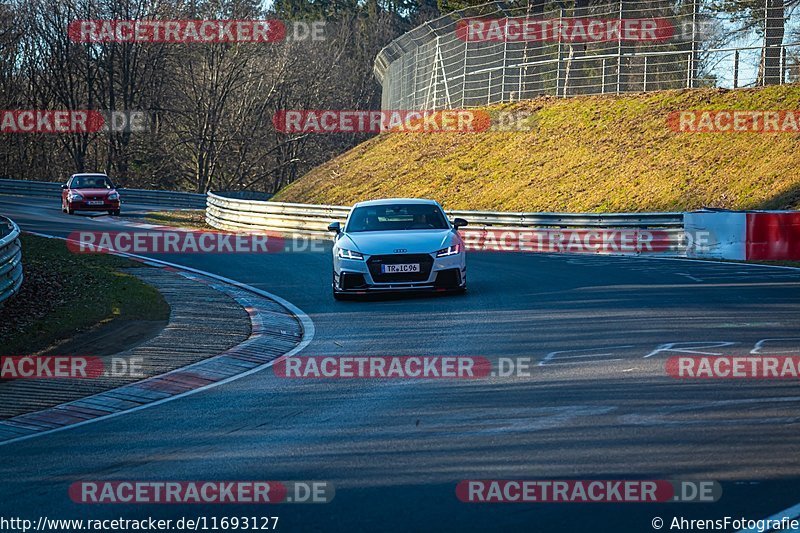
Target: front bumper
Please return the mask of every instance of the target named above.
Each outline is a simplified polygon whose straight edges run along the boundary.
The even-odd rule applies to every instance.
[[[102,204],[94,205],[90,205],[87,200],[74,200],[66,203],[71,210],[78,211],[111,211],[120,209],[121,201],[119,200],[108,201],[103,199]]]
[[[462,290],[466,287],[466,268],[465,253],[437,259],[435,254],[417,254],[408,259],[404,259],[400,256],[368,256],[363,260],[357,260],[334,258],[333,289],[338,293],[364,294],[373,293],[417,291],[435,291]],[[372,259],[383,257],[392,257],[391,262],[415,262],[423,255],[427,256],[431,264],[429,271],[416,275],[381,275]]]

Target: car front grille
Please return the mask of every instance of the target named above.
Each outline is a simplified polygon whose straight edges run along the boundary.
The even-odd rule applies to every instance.
[[[374,281],[378,283],[403,282],[423,282],[428,280],[433,266],[434,260],[432,256],[427,254],[395,254],[391,255],[378,255],[370,257],[367,262],[370,273]],[[416,264],[420,264],[420,273],[383,274],[381,271],[381,264]]]

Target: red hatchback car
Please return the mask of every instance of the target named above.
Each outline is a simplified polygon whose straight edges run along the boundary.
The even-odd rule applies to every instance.
[[[75,211],[106,211],[112,215],[119,215],[121,203],[119,194],[106,174],[74,174],[62,188],[62,211],[71,215]]]

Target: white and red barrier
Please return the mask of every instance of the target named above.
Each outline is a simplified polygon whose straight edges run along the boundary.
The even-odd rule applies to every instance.
[[[749,212],[701,211],[684,214],[684,220],[686,234],[697,234],[705,232],[706,239],[688,245],[686,251],[687,257],[743,260],[764,260],[777,261],[800,260],[800,211],[768,212]]]

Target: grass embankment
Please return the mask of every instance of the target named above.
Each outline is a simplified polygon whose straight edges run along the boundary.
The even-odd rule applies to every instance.
[[[199,229],[214,229],[205,222],[205,210],[176,210],[173,211],[150,212],[145,217],[145,221],[149,223],[170,226],[185,227]]]
[[[138,320],[168,320],[170,308],[158,291],[122,269],[140,266],[139,264],[116,256],[95,254],[80,255],[69,252],[64,241],[24,235],[21,238],[23,249],[23,265],[25,279],[20,293],[0,307],[0,355],[28,355],[44,350],[57,342],[113,321]]]
[[[667,125],[667,116],[674,110],[800,110],[800,85],[761,89],[730,91],[707,89],[662,92],[618,97],[543,98],[488,108],[496,110],[532,112],[532,131],[521,133],[381,134],[314,170],[276,194],[274,201],[348,205],[358,201],[383,197],[429,197],[439,200],[446,208],[515,211],[627,212],[689,210],[707,206],[736,209],[800,208],[800,134],[723,133],[719,134],[674,133]]]

